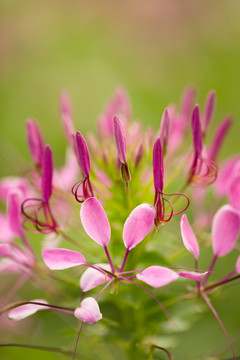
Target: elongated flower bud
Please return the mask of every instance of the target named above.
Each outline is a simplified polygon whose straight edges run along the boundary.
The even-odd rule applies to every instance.
[[[215,91],[211,90],[213,91],[210,91],[207,97],[204,109],[203,121],[204,125],[204,132],[205,134],[207,130],[211,121],[213,115],[215,104]]]
[[[155,141],[153,149],[153,170],[154,186],[157,191],[161,193],[162,193],[164,184],[163,185],[164,171],[163,158],[162,147],[160,138],[159,138]]]
[[[196,92],[195,88],[191,87],[188,87],[184,92],[183,94],[181,104],[182,102],[182,112],[185,118],[185,121],[187,121],[190,116],[192,109]]]
[[[169,133],[169,121],[170,123],[169,112],[167,108],[164,111],[161,121],[160,135],[161,143],[162,141],[163,156],[165,156],[167,148]]]
[[[48,203],[52,193],[52,187],[53,167],[53,160],[51,147],[48,145],[46,145],[44,151],[43,155],[42,168],[42,199],[44,203]]]
[[[33,159],[38,166],[42,166],[42,160],[44,148],[44,141],[41,133],[37,124],[34,120],[30,119],[28,119],[26,123],[27,131],[27,138],[29,149]]]
[[[201,123],[199,106],[197,105],[196,105],[193,110],[191,123],[192,129],[193,141],[195,153],[199,156],[201,156],[202,150],[202,134]]]
[[[120,162],[125,164],[127,163],[126,154],[126,136],[125,131],[121,122],[117,116],[114,116],[113,123],[114,121],[114,134],[117,148],[118,156]]]
[[[76,155],[80,165],[84,177],[89,177],[90,167],[90,159],[89,154],[88,147],[84,138],[80,132],[76,132],[75,141],[75,149]]]
[[[216,131],[214,137],[212,144],[208,153],[209,159],[211,160],[215,160],[220,150],[224,139],[233,121],[234,120],[230,117],[227,118],[221,122]]]

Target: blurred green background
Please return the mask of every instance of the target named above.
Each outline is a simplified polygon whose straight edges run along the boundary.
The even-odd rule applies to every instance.
[[[184,88],[190,84],[197,87],[199,105],[203,105],[207,92],[211,89],[215,89],[217,94],[217,105],[214,118],[215,124],[228,114],[233,114],[235,122],[225,143],[225,149],[221,153],[222,158],[239,151],[240,117],[239,95],[240,81],[240,0],[204,0],[200,1],[188,0],[146,0],[126,0],[118,1],[94,0],[80,1],[74,0],[28,1],[0,0],[0,78],[0,176],[19,174],[25,168],[30,159],[26,144],[25,123],[26,117],[33,117],[39,121],[46,140],[53,147],[55,163],[63,165],[65,153],[65,142],[59,114],[59,96],[62,90],[67,90],[72,98],[75,126],[85,134],[90,130],[94,130],[97,117],[118,85],[126,86],[132,102],[134,117],[142,119],[145,124],[153,124],[157,130],[164,109],[169,103],[178,102]],[[208,353],[207,349],[214,349],[227,346],[227,342],[219,326],[209,312],[209,319],[205,318],[195,325],[191,333],[183,333],[175,355],[177,360],[186,360],[183,354],[189,353],[188,359],[202,359],[200,354]],[[237,291],[229,288],[226,294],[218,299],[218,309],[226,326],[232,329],[232,335],[239,329],[239,308],[233,298]],[[39,354],[28,350],[18,350],[8,349],[1,352],[0,359],[43,359],[60,359],[58,355]],[[46,337],[48,344],[57,345],[58,339],[54,337],[58,321],[49,323],[47,321]],[[206,326],[212,338],[206,335]],[[35,343],[38,336],[34,333]]]

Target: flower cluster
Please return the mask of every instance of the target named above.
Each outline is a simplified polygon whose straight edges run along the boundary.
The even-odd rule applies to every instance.
[[[1,307],[2,312],[9,311],[8,315],[11,320],[20,320],[40,310],[52,310],[70,313],[81,321],[80,333],[84,323],[94,324],[103,318],[97,299],[111,286],[111,293],[118,292],[118,283],[127,283],[139,287],[151,297],[169,319],[169,314],[165,306],[148,287],[159,288],[183,278],[196,281],[196,287],[188,288],[185,298],[202,297],[223,329],[228,339],[235,360],[234,347],[227,332],[209,298],[208,294],[217,287],[239,278],[240,268],[240,257],[231,273],[209,286],[208,282],[218,258],[229,254],[236,246],[240,231],[240,156],[234,157],[220,167],[219,177],[216,159],[232,121],[228,116],[217,129],[210,145],[204,145],[213,115],[215,102],[215,92],[211,91],[208,95],[202,115],[199,106],[194,104],[195,91],[189,89],[184,93],[180,113],[173,105],[163,111],[160,129],[156,133],[150,126],[144,131],[141,123],[132,119],[130,103],[126,91],[120,87],[98,119],[98,136],[87,134],[86,141],[81,132],[75,130],[71,105],[67,93],[61,95],[61,114],[64,131],[68,145],[66,163],[62,169],[55,169],[51,147],[47,145],[36,120],[27,119],[27,140],[33,163],[25,178],[3,178],[0,183],[0,197],[7,205],[7,214],[0,214],[1,231],[0,236],[0,272],[19,273],[19,280],[14,288],[10,291]],[[186,214],[181,215],[180,228],[184,246],[194,257],[194,268],[173,267],[166,254],[162,254],[162,260],[145,268],[141,255],[149,252],[148,244],[155,246],[163,227],[173,221],[178,222],[178,215],[187,211],[193,201],[193,225],[198,234],[203,226],[207,232],[212,222],[212,236],[213,259],[208,269],[199,270],[200,247]],[[73,267],[86,268],[80,278],[81,297],[80,306],[73,308],[50,304],[44,298],[14,303],[9,303],[24,282],[43,276],[54,277],[55,270],[64,270]],[[35,252],[27,235],[30,230],[44,236],[41,261]],[[204,204],[209,192],[217,199],[211,208],[206,209]],[[80,228],[76,215],[80,208],[81,227],[77,241],[71,234],[73,229]],[[91,291],[100,285],[104,285],[95,297],[85,297],[85,293]],[[58,246],[63,239],[81,251]],[[103,248],[104,252],[100,253],[98,245],[88,246],[87,236]],[[221,199],[228,196],[229,204],[222,206]],[[190,147],[187,142],[188,137],[192,138]],[[179,241],[175,247],[181,248]],[[73,359],[76,354],[77,339]],[[139,243],[138,252],[134,249]],[[144,269],[138,270],[139,264]],[[22,240],[20,245],[16,238]]]

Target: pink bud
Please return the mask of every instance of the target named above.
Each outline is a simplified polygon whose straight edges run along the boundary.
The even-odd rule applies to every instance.
[[[53,160],[51,147],[48,145],[46,145],[44,150],[42,164],[42,199],[44,203],[48,203],[52,193],[52,187],[53,167]]]
[[[238,238],[240,230],[240,215],[232,206],[228,205],[224,205],[224,206],[220,208],[213,218],[212,227],[212,239],[213,249],[214,255],[220,257],[225,255],[232,251]]]
[[[240,257],[239,255],[236,263],[236,267],[235,268],[237,273],[240,273]]]
[[[215,91],[211,90],[213,91],[210,91],[207,97],[204,109],[203,121],[204,123],[204,132],[206,132],[209,126],[210,122],[211,121],[214,110],[215,102]]]
[[[192,110],[193,105],[196,92],[195,88],[191,87],[188,87],[184,92],[183,94],[181,104],[182,102],[182,111],[183,115],[187,121],[189,117]]]
[[[159,138],[155,141],[153,149],[153,169],[154,185],[155,189],[160,193],[162,193],[164,184],[163,185],[164,171],[163,158],[162,147],[160,138]]]
[[[136,246],[137,244],[141,242],[150,231],[153,225],[155,216],[155,208],[148,204],[141,204],[132,211],[129,216],[125,222],[123,230],[123,240],[126,248],[130,250]]]
[[[239,210],[240,210],[240,175],[234,177],[230,184],[228,191],[228,195],[230,204],[235,208]]]
[[[234,120],[230,117],[227,118],[221,122],[216,131],[213,139],[212,144],[209,150],[208,151],[208,156],[210,160],[215,160],[220,150],[224,139],[233,121]]]
[[[168,142],[169,132],[169,121],[170,123],[169,112],[167,108],[164,111],[161,121],[160,134],[160,138],[162,142],[163,153],[165,151],[166,151],[167,146]]]
[[[181,232],[182,237],[184,245],[188,251],[192,253],[197,261],[198,258],[199,256],[199,246],[195,235],[188,221],[187,216],[186,214],[183,214],[181,218],[180,224]]]
[[[194,149],[195,153],[199,156],[201,156],[202,150],[202,134],[201,123],[199,106],[197,105],[195,105],[192,115],[192,119],[191,122],[193,139]]]
[[[84,138],[80,132],[76,132],[75,141],[75,147],[76,155],[80,165],[84,177],[89,177],[90,167],[90,160],[88,148],[86,142]]]
[[[46,265],[52,270],[61,270],[69,268],[76,266],[82,265],[86,263],[84,256],[80,253],[75,251],[70,250],[61,248],[57,248],[53,249],[46,249],[42,251],[42,257]]]
[[[88,297],[83,300],[80,305],[74,312],[74,316],[85,323],[92,324],[94,324],[100,320],[101,320],[102,316],[97,302],[94,298],[90,297]]]
[[[123,127],[121,122],[117,116],[114,116],[113,123],[114,121],[114,134],[117,147],[118,157],[120,161],[120,162],[125,164],[127,163],[126,154],[126,136],[125,131]]]
[[[35,162],[38,166],[41,166],[42,162],[42,158],[44,149],[44,141],[41,133],[37,124],[34,120],[28,119],[26,123],[27,129],[27,139],[30,152]]]
[[[96,198],[92,197],[84,201],[81,208],[80,212],[80,216],[83,227],[86,232],[94,241],[103,246],[106,246],[110,240],[111,234],[111,230],[109,222],[106,214],[104,210],[99,201]]]
[[[178,274],[172,270],[161,266],[151,266],[147,268],[140,274],[137,274],[136,277],[140,280],[155,288],[159,287],[164,286],[178,279]]]

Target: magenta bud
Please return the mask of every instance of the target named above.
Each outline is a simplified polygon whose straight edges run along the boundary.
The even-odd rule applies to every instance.
[[[222,145],[224,139],[233,121],[234,120],[230,117],[228,117],[222,121],[218,127],[215,133],[213,141],[209,151],[209,159],[211,160],[215,160]]]
[[[143,156],[144,150],[143,144],[141,143],[138,147],[135,153],[134,159],[134,163],[136,168],[138,167],[141,161]]]
[[[199,156],[201,156],[202,150],[202,134],[201,123],[199,106],[197,105],[195,105],[192,115],[191,125],[192,127],[193,142],[194,146],[195,153]]]
[[[159,137],[155,142],[154,144],[153,151],[153,170],[154,186],[156,190],[160,193],[162,193],[163,189],[164,168],[163,161],[163,155],[161,141]]]
[[[114,121],[114,134],[117,148],[118,156],[119,159],[121,163],[125,164],[127,163],[126,154],[126,136],[125,131],[121,122],[117,116],[114,116],[113,123]]]
[[[48,203],[52,193],[52,187],[53,167],[53,159],[51,147],[48,145],[46,145],[44,151],[43,155],[42,168],[42,199],[44,203]]]
[[[84,177],[89,177],[90,169],[90,160],[88,148],[87,144],[84,138],[80,132],[78,131],[76,132],[75,141],[75,152],[81,168]]]
[[[30,119],[27,119],[26,125],[27,129],[27,138],[29,149],[33,159],[38,166],[42,166],[42,159],[44,148],[44,141],[41,133],[39,128],[37,124],[34,120]]]
[[[167,154],[166,153],[167,146],[168,142],[169,132],[169,121],[170,123],[169,112],[167,108],[164,111],[161,121],[160,134],[160,138],[162,142],[163,155]]]
[[[8,197],[8,216],[9,226],[11,230],[15,235],[20,237],[20,239],[23,235],[23,230],[21,214],[21,202],[22,194],[19,190],[15,190],[10,193]]]
[[[206,132],[208,128],[213,115],[215,104],[215,91],[211,90],[208,95],[205,103],[203,119],[204,125],[204,132]]]

